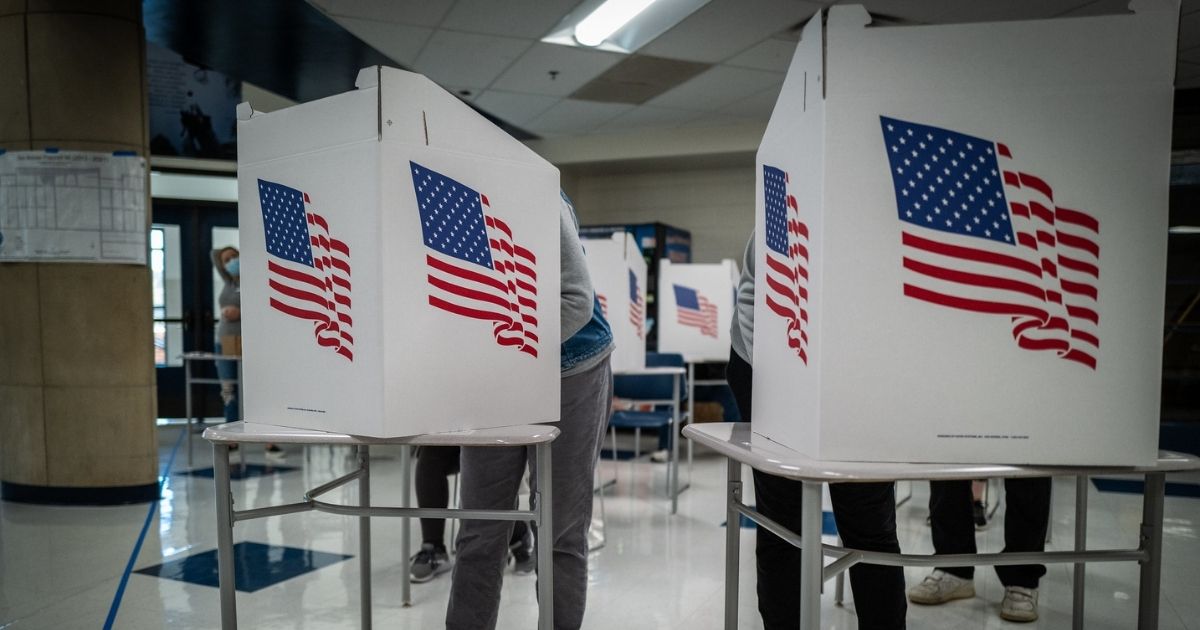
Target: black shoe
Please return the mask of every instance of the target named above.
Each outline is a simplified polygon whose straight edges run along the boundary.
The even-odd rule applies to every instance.
[[[535,572],[536,568],[536,563],[533,552],[531,536],[528,533],[523,540],[510,545],[510,550],[513,560],[513,571],[514,575],[529,575]]]

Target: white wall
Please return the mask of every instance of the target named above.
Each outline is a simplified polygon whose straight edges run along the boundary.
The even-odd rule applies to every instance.
[[[754,173],[752,162],[743,167],[697,168],[674,170],[647,170],[632,168],[623,173],[609,174],[564,173],[564,187],[574,202],[581,224],[641,223],[658,221],[691,231],[693,262],[714,263],[724,258],[735,259],[740,266],[745,244],[754,225]]]

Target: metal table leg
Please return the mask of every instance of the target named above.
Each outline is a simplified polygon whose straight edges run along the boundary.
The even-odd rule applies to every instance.
[[[725,559],[726,563],[725,588],[725,630],[736,630],[738,623],[739,576],[740,556],[740,514],[734,506],[742,501],[742,464],[731,456],[727,461],[727,487],[726,542]]]
[[[553,502],[551,442],[537,443],[535,456],[537,464],[537,488],[536,493],[537,533],[536,537],[538,578],[537,587],[539,610],[538,630],[554,630],[553,551],[553,521],[552,516]]]
[[[409,566],[411,551],[410,543],[411,531],[411,520],[404,516],[401,520],[401,552],[403,567],[401,579],[401,607],[408,607],[412,606],[411,593],[411,578],[409,570]],[[401,472],[401,507],[410,507],[410,495],[412,467],[411,461],[412,447],[406,444],[401,446],[400,460]],[[451,549],[453,549],[454,541],[452,538],[451,543]]]
[[[368,630],[372,627],[372,604],[371,597],[372,593],[371,568],[371,529],[369,516],[359,516],[360,596],[361,629]],[[358,459],[359,467],[363,474],[358,480],[359,500],[359,505],[367,508],[370,504],[370,480],[369,445],[358,445]]]
[[[1086,550],[1088,490],[1088,476],[1079,474],[1076,478],[1075,528],[1074,537],[1074,550],[1078,552]],[[1083,562],[1074,564],[1073,573],[1073,593],[1072,626],[1073,630],[1083,630],[1084,624],[1085,582],[1086,566]]]
[[[1141,527],[1141,548],[1147,552],[1147,558],[1140,565],[1138,624],[1138,630],[1153,630],[1158,628],[1160,595],[1162,536],[1165,483],[1165,473],[1151,473],[1146,475],[1143,503],[1143,511]]]
[[[235,574],[234,569],[232,499],[229,470],[229,445],[222,443],[213,443],[218,548],[217,552],[221,621],[222,630],[237,630],[236,605]]]
[[[805,481],[803,484],[801,513],[801,565],[800,626],[801,630],[820,630],[820,596],[823,580],[823,551],[821,538],[822,526],[822,510],[821,505],[822,483]]]
[[[236,361],[237,369],[237,378],[236,393],[238,404],[238,421],[245,421],[243,387],[243,363],[240,359]]]
[[[668,469],[669,485],[671,500],[671,515],[676,514],[678,501],[679,489],[678,481],[679,477],[679,442],[681,438],[680,431],[680,375],[676,374],[673,378],[673,403],[671,435],[672,449],[670,465]]]
[[[187,434],[186,440],[187,444],[187,459],[189,471],[192,467],[193,461],[192,434],[193,430],[192,385],[191,381],[192,377],[191,370],[192,368],[190,359],[184,358],[185,380],[185,399],[186,421],[185,430]]]

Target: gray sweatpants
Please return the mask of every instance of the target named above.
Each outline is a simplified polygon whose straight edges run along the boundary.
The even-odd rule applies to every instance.
[[[613,380],[608,358],[587,371],[561,379],[561,418],[557,426],[561,435],[552,443],[552,498],[554,625],[557,630],[579,628],[583,620],[587,591],[588,532],[591,521],[595,466],[611,410]],[[445,626],[451,630],[490,630],[496,627],[504,569],[506,565],[512,522],[464,520],[456,542],[457,553]],[[528,462],[531,484],[536,485],[534,448],[463,447],[461,455],[461,506],[466,509],[512,509],[516,506],[520,481]],[[536,536],[546,535],[534,529]]]

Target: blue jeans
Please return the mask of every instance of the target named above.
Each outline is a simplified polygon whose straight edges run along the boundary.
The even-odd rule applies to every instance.
[[[222,395],[224,402],[224,417],[227,422],[233,422],[239,420],[238,389],[238,367],[236,361],[228,360],[217,360],[215,364],[218,377],[221,381]],[[216,354],[222,354],[222,345],[218,339],[215,343],[214,350]]]

